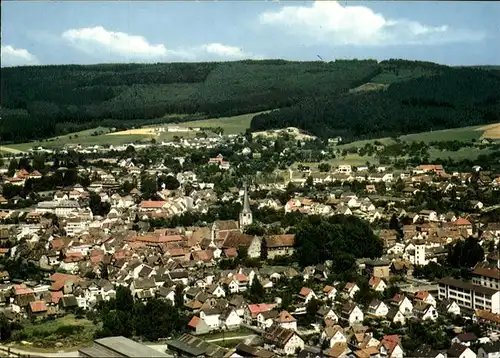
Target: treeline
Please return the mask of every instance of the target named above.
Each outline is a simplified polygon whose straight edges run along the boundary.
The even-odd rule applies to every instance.
[[[1,68],[1,96],[2,100],[0,134],[0,140],[4,142],[19,142],[44,138],[105,124],[120,128],[158,120],[168,114],[169,118],[161,121],[180,121],[184,114],[208,117],[221,117],[291,106],[304,97],[332,96],[364,83],[379,73],[382,69],[375,60],[323,62],[291,62],[279,60],[247,61],[221,63],[191,63],[108,65],[80,66],[74,65]],[[184,116],[185,121],[191,116]]]
[[[386,91],[370,92],[361,92],[328,97],[310,97],[293,106],[254,117],[250,128],[255,131],[293,126],[300,128],[320,137],[342,136],[345,141],[398,135],[496,122],[500,121],[500,76],[497,72],[466,68],[460,69],[448,69],[432,76],[425,76],[390,85]]]

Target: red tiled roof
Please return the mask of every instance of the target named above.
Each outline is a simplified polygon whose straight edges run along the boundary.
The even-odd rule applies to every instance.
[[[154,201],[148,200],[150,201],[143,201],[140,203],[140,207],[143,208],[162,208],[166,203],[166,201]]]
[[[463,225],[463,226],[467,225],[471,225],[470,221],[466,220],[468,219],[463,218],[459,218],[453,223],[456,225]]]
[[[275,308],[276,306],[276,304],[250,304],[252,305],[248,305],[248,308],[251,313],[252,317],[255,318],[259,313],[269,311]]]
[[[63,297],[63,292],[61,291],[54,291],[56,292],[51,292],[51,302],[54,304],[58,304],[59,300]]]
[[[189,320],[188,326],[192,328],[196,328],[199,323],[200,323],[201,319],[197,316],[193,316],[190,321]]]
[[[312,292],[312,290],[306,287],[304,287],[300,290],[299,295],[305,297],[310,293]]]
[[[31,312],[36,313],[45,312],[47,311],[47,307],[45,301],[33,301],[35,302],[30,302],[30,308]]]

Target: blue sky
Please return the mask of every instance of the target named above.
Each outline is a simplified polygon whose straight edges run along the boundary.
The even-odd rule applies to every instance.
[[[327,61],[339,58],[373,58],[377,59],[398,58],[432,61],[451,65],[500,64],[500,2],[465,2],[339,1],[298,2],[290,1],[156,1],[150,2],[102,1],[3,1],[2,6],[2,67],[31,64],[48,64],[122,62],[222,61],[249,58],[282,58],[292,60],[316,60],[318,54]]]

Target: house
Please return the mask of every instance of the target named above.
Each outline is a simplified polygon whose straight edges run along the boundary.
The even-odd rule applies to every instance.
[[[441,301],[440,301],[437,307],[439,312],[440,311],[444,314],[449,314],[460,315],[461,311],[460,307],[458,305],[455,301],[445,299]]]
[[[231,307],[226,307],[223,311],[220,316],[221,326],[224,329],[230,330],[237,329],[239,328],[242,322],[242,318],[238,315],[237,310]]]
[[[205,334],[210,332],[211,328],[207,325],[205,321],[201,319],[197,316],[193,316],[189,322],[188,323],[188,329],[189,329],[191,333],[198,335],[199,334]]]
[[[356,283],[350,282],[346,284],[343,290],[343,294],[348,297],[350,298],[354,298],[355,295],[360,289],[357,285]]]
[[[252,321],[256,320],[259,313],[269,311],[273,309],[278,305],[275,304],[250,304],[245,308],[244,313],[244,321],[250,324]]]
[[[391,262],[386,260],[367,260],[365,263],[365,269],[368,274],[374,277],[379,278],[385,279],[389,278],[390,272],[390,268]]]
[[[396,324],[398,323],[402,325],[405,325],[406,321],[405,315],[400,311],[399,307],[395,306],[390,306],[387,314],[385,317],[385,319],[392,323]]]
[[[347,338],[342,327],[338,325],[333,325],[335,326],[330,326],[325,328],[320,337],[320,342],[323,342],[322,343],[326,341],[328,342],[328,347],[331,348],[340,343],[347,343]]]
[[[284,328],[293,330],[297,331],[297,321],[288,311],[284,310],[282,310],[275,319],[276,324]]]
[[[423,303],[429,304],[435,307],[437,303],[435,299],[429,292],[425,291],[419,291],[415,296],[415,300],[418,301],[425,302]]]
[[[399,309],[404,315],[412,313],[413,309],[413,305],[409,299],[403,294],[395,294],[391,300],[391,304],[397,306]]]
[[[313,290],[310,289],[306,287],[303,287],[300,291],[298,295],[300,299],[304,301],[305,305],[306,304],[312,299],[317,299],[317,297]]]
[[[200,311],[200,319],[204,321],[210,329],[211,330],[216,330],[220,328],[221,326],[220,318],[221,314],[220,310],[216,308],[205,308]]]
[[[42,317],[46,315],[48,310],[46,303],[44,300],[39,300],[41,301],[36,301],[30,302],[28,306],[27,307],[27,312],[29,317],[31,318]]]
[[[206,288],[206,292],[211,295],[218,298],[225,297],[226,294],[224,290],[221,285],[215,284],[211,284],[213,285],[208,285]]]
[[[264,348],[267,349],[272,348],[277,354],[291,355],[295,355],[300,351],[304,349],[304,340],[300,337],[296,331],[289,329],[283,328],[278,325],[274,325],[267,330],[263,337],[265,342]]]
[[[320,307],[316,313],[316,317],[320,322],[324,324],[329,323],[334,324],[338,323],[339,319],[337,315],[331,307],[325,305],[325,306]]]
[[[480,358],[500,358],[500,340],[498,340],[494,342],[487,343],[479,347],[477,357]]]
[[[402,348],[400,336],[396,335],[384,335],[380,343],[379,347],[379,351],[381,355],[389,358],[403,358],[404,353]]]
[[[369,285],[371,289],[375,290],[377,292],[384,292],[387,287],[385,281],[380,278],[372,276],[369,281]]]
[[[428,320],[436,320],[438,317],[438,313],[434,306],[431,305],[423,302],[418,302],[414,305],[413,310],[413,312],[414,316],[415,316],[423,321]]]
[[[454,337],[451,341],[452,345],[454,343],[458,343],[465,346],[469,347],[474,343],[478,341],[478,337],[472,332],[463,332],[465,333],[461,333]]]
[[[421,210],[418,214],[419,218],[421,218],[425,221],[438,221],[438,216],[436,211],[430,210]]]
[[[277,257],[284,256],[290,256],[294,254],[295,234],[288,234],[286,235],[274,235],[266,237],[264,241],[265,245],[265,249],[267,254],[267,258],[272,260]]]
[[[364,315],[362,311],[356,303],[352,302],[347,302],[349,303],[344,304],[341,309],[340,316],[341,320],[345,321],[351,326],[356,323],[362,322],[364,318]]]
[[[371,315],[378,317],[384,317],[388,314],[389,310],[389,307],[383,302],[377,299],[373,299],[369,304],[367,312]]]
[[[232,231],[228,233],[228,234],[222,245],[222,249],[237,248],[244,247],[247,251],[248,257],[253,258],[261,258],[261,247],[262,239],[256,236],[239,233],[239,232]]]
[[[476,358],[476,354],[468,347],[460,344],[458,343],[453,343],[451,347],[447,350],[447,357],[454,358]]]
[[[265,330],[266,329],[270,327],[274,324],[274,319],[278,316],[278,312],[275,310],[269,310],[271,311],[266,311],[262,312],[257,315],[257,323],[258,327]]]
[[[323,289],[322,291],[324,295],[325,299],[329,300],[334,301],[337,293],[337,289],[335,287],[328,285],[326,285]]]

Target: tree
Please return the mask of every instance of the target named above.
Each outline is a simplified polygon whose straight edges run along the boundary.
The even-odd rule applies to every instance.
[[[4,342],[10,338],[12,334],[12,326],[10,322],[3,313],[1,314],[0,315],[0,341]]]
[[[261,283],[260,282],[257,277],[254,277],[254,278],[250,287],[249,291],[249,295],[256,299],[253,301],[261,301],[262,299],[265,295],[265,290]]]
[[[117,287],[116,292],[116,309],[120,311],[128,312],[131,313],[134,306],[134,300],[131,293],[130,289],[121,285]]]
[[[184,285],[181,283],[180,283],[175,286],[175,307],[180,308],[184,307]]]
[[[262,226],[257,223],[252,223],[252,224],[246,227],[244,231],[245,233],[246,234],[254,236],[263,236],[265,232],[265,230]]]
[[[8,175],[11,176],[13,175],[18,168],[19,164],[17,160],[14,158],[12,158],[9,163],[8,170]]]
[[[455,245],[449,247],[448,261],[451,266],[457,268],[470,268],[475,266],[480,261],[484,260],[484,251],[477,239],[469,236],[466,240],[462,241],[461,240],[457,241]]]
[[[45,169],[45,156],[42,154],[35,154],[32,163],[33,168],[39,171],[41,171]]]
[[[157,187],[157,183],[154,179],[147,177],[142,180],[141,185],[141,193],[144,200],[148,200],[153,199],[156,197]]]
[[[322,172],[329,172],[331,169],[331,165],[328,163],[320,163],[318,166],[319,171]]]
[[[248,249],[244,246],[239,246],[237,249],[238,260],[241,262],[246,260],[248,257]]]

